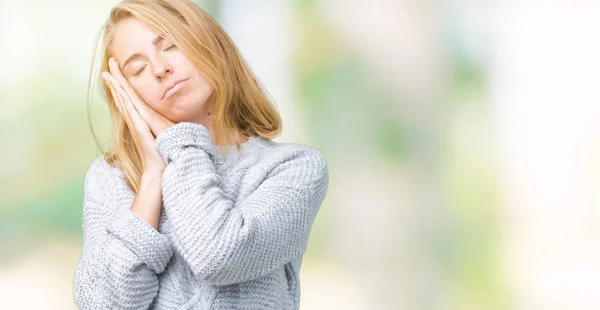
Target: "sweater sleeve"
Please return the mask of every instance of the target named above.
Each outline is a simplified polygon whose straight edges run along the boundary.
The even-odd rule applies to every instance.
[[[107,189],[111,181],[103,175],[105,171],[99,169],[101,158],[97,158],[92,165],[85,176],[82,228],[82,253],[75,271],[74,284],[74,295],[77,306],[81,309],[147,309],[157,294],[159,286],[157,273],[161,273],[173,254],[173,250],[167,237],[161,234],[140,217],[131,211],[128,204],[118,205],[109,202]]]
[[[268,176],[251,195],[235,205],[225,194],[222,188],[220,175],[216,173],[213,158],[217,150],[212,144],[207,130],[203,125],[183,122],[170,127],[156,138],[157,147],[167,165],[163,175],[163,202],[167,216],[173,223],[174,240],[173,245],[189,265],[194,275],[204,281],[217,285],[224,285],[248,281],[265,275],[304,253],[313,221],[324,198],[328,185],[327,163],[319,152],[310,148],[300,149],[298,153],[284,160],[269,172]]]

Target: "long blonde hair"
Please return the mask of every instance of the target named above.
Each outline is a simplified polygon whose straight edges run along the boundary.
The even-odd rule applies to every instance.
[[[221,152],[227,152],[228,139],[232,137],[239,149],[239,138],[255,135],[270,139],[280,134],[282,123],[276,107],[272,105],[267,92],[256,80],[233,42],[223,29],[204,11],[192,2],[187,0],[125,0],[114,7],[96,39],[87,90],[88,119],[97,146],[102,149],[92,127],[89,109],[92,96],[92,87],[96,82],[109,107],[112,124],[112,143],[108,151],[103,152],[107,163],[124,171],[129,188],[137,193],[143,169],[141,159],[127,124],[117,108],[108,87],[103,83],[98,83],[100,72],[108,71],[108,60],[111,56],[111,45],[114,35],[115,26],[123,19],[131,17],[139,19],[154,31],[180,48],[184,54],[215,88],[215,105],[211,118],[215,143]],[[95,72],[96,59],[101,63]],[[102,54],[97,58],[98,47]]]

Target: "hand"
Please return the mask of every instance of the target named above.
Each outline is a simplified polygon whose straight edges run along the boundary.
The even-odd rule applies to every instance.
[[[133,138],[134,142],[142,161],[144,173],[154,171],[163,172],[166,166],[160,154],[155,146],[155,140],[149,126],[140,115],[129,95],[125,91],[111,74],[107,72],[103,72],[102,77],[110,90],[116,106],[125,120]]]
[[[109,69],[111,74],[116,80],[122,89],[126,92],[134,106],[143,120],[147,123],[155,138],[156,137],[165,130],[175,124],[174,123],[147,105],[138,95],[129,84],[125,77],[123,75],[116,60],[112,57],[109,60]]]

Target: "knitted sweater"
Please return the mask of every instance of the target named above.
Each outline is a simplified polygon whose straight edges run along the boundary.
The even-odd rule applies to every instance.
[[[328,175],[326,162],[319,151],[300,144],[279,143],[255,135],[225,156],[211,142],[210,135],[203,125],[182,121],[167,129],[156,138],[155,145],[166,164],[162,179],[162,205],[157,230],[129,209],[136,195],[127,185],[122,171],[109,165],[102,155],[93,161],[85,177],[82,228],[82,253],[75,271],[74,294],[76,304],[83,309],[298,309],[300,300],[299,272],[312,224],[327,191]]]

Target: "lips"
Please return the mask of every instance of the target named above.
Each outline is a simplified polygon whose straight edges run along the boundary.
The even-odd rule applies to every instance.
[[[188,77],[187,79],[183,79],[176,81],[172,84],[166,88],[162,98],[163,100],[166,99],[175,93],[184,86],[189,79]]]

